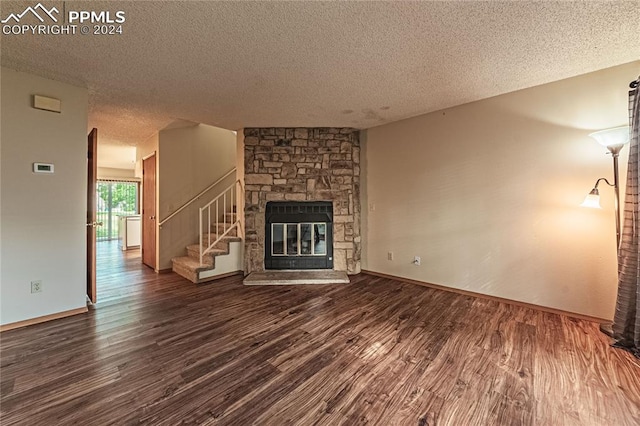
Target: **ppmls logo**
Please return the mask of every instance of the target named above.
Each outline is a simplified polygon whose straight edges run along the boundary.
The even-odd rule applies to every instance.
[[[11,13],[5,18],[0,20],[3,35],[21,35],[25,34],[38,35],[118,35],[124,34],[122,25],[126,19],[124,11],[69,10],[65,16],[60,16],[60,11],[55,7],[48,9],[41,2],[32,7],[28,6],[24,11]]]
[[[54,7],[49,10],[40,3],[39,3],[34,7],[27,7],[22,13],[18,14],[12,13],[5,19],[1,20],[1,24],[9,24],[12,20],[16,23],[20,23],[21,19],[26,16],[30,14],[34,16],[42,23],[46,22],[45,21],[42,16],[48,16],[52,21],[57,23],[58,21],[54,14],[59,14],[59,10]],[[40,13],[39,15],[38,10]]]

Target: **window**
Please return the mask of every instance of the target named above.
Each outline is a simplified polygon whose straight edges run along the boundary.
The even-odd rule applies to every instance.
[[[96,218],[97,222],[102,222],[102,226],[96,228],[96,237],[97,241],[104,240],[118,239],[118,220],[119,216],[133,215],[139,213],[138,198],[138,194],[139,182],[112,181],[98,180],[96,188],[97,192],[96,197],[97,204],[96,213]]]

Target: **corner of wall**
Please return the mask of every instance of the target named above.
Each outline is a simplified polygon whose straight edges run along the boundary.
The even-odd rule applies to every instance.
[[[237,171],[236,176],[240,183],[241,187],[244,192],[245,182],[244,148],[244,129],[242,128],[237,130],[236,135],[236,167]],[[238,198],[237,213],[238,211],[238,218],[240,222],[240,236],[244,239],[245,220],[244,211],[245,201],[244,196]]]
[[[368,270],[368,221],[369,209],[368,186],[367,140],[367,130],[362,130],[360,133],[360,171],[361,175],[360,184],[361,214],[361,236],[362,240],[361,249],[361,269]]]

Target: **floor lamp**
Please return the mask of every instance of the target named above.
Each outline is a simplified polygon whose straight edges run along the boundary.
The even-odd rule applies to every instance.
[[[607,148],[611,154],[613,159],[613,170],[614,172],[613,183],[609,182],[606,178],[599,178],[596,182],[594,187],[586,197],[581,206],[601,209],[598,186],[602,180],[609,186],[613,187],[615,195],[616,244],[616,249],[619,250],[620,246],[621,229],[620,208],[619,181],[619,175],[618,162],[619,154],[622,149],[630,140],[628,125],[595,132],[589,135],[599,143]],[[600,330],[610,336],[612,335],[611,324],[600,324]]]

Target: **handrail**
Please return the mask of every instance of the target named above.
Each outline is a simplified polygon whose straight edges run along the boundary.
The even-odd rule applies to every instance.
[[[225,195],[227,191],[228,191],[236,185],[239,183],[236,180],[234,183],[230,185],[226,188],[216,197],[208,203],[201,207],[200,209],[203,210],[211,205]]]
[[[223,176],[216,181],[191,199],[163,220],[158,223],[160,227],[181,211],[191,204],[197,200],[203,195],[222,181],[233,173],[237,171],[235,167]]]
[[[229,186],[220,194],[204,206],[199,208],[199,263],[203,266],[203,257],[213,249],[217,243],[223,239],[229,232],[235,228],[240,231],[241,224],[238,213],[234,208],[237,207],[239,197],[243,196],[242,183],[239,179]],[[213,224],[211,217],[211,209],[215,203],[215,212],[214,210],[216,239],[212,243],[211,238],[211,228]],[[207,216],[206,220],[207,226],[207,239],[205,248],[203,220],[203,214],[206,210]],[[219,220],[220,214],[220,201],[221,197],[223,202],[222,210],[223,224],[222,234],[220,232]],[[232,223],[227,223],[226,216],[230,212],[233,218]],[[229,198],[229,204],[227,205],[227,198]],[[231,211],[226,211],[228,206]]]

